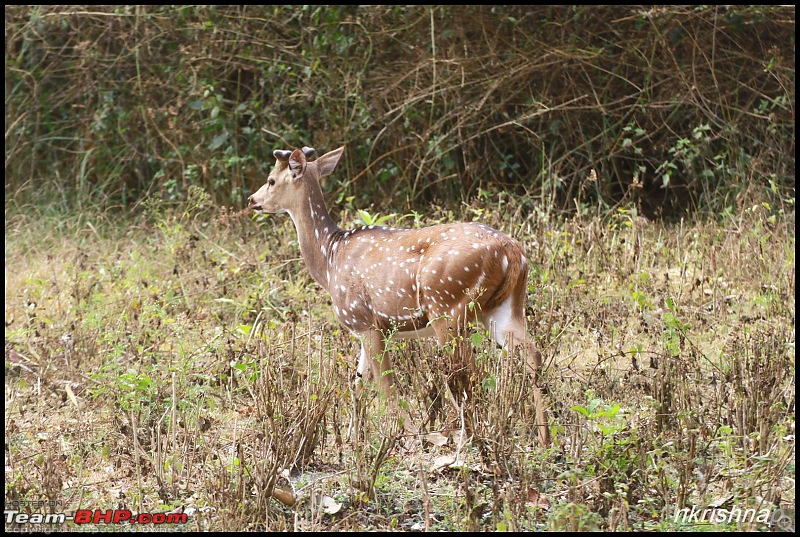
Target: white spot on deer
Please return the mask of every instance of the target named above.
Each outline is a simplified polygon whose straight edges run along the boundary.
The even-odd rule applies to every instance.
[[[507,270],[508,266],[509,263],[508,262],[507,256],[504,255],[502,260],[502,264],[503,272],[504,274]]]
[[[341,291],[345,292],[346,291],[346,287],[344,285],[340,285],[340,287]]]
[[[466,266],[464,268],[465,272],[470,272],[470,268]]]

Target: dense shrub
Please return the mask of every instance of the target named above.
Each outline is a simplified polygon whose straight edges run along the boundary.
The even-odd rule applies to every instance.
[[[793,7],[736,6],[668,7],[614,6],[338,6],[7,6],[5,39],[6,115],[6,199],[63,199],[71,203],[132,206],[146,193],[182,200],[190,184],[204,187],[220,202],[241,206],[272,161],[272,149],[310,144],[327,151],[346,143],[346,166],[337,175],[337,195],[355,195],[356,203],[414,204],[431,200],[447,204],[500,188],[528,194],[548,211],[605,209],[626,203],[653,217],[736,208],[736,199],[770,201],[770,196],[794,196],[795,21]]]

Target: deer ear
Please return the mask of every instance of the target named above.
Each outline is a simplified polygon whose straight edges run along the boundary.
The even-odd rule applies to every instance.
[[[301,179],[305,173],[307,165],[306,154],[300,149],[295,149],[291,154],[288,160],[290,170],[294,179],[297,180]]]
[[[319,175],[321,177],[327,176],[332,174],[344,151],[344,146],[329,152],[318,158],[316,162],[318,167]]]

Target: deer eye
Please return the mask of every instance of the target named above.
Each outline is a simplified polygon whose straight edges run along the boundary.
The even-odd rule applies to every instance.
[[[275,182],[275,180],[271,178],[267,181],[268,186],[274,186]]]

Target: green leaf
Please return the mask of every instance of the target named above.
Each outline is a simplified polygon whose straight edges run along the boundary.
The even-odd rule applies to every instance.
[[[572,407],[571,406],[570,410],[578,412],[582,414],[586,417],[588,418],[590,416],[590,412],[585,408],[581,406],[577,405]]]
[[[229,135],[229,131],[224,131],[218,135],[213,139],[209,145],[208,149],[212,151],[220,147],[228,139]]]

